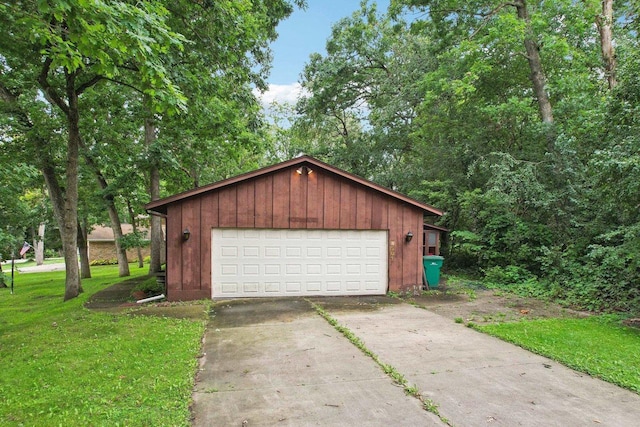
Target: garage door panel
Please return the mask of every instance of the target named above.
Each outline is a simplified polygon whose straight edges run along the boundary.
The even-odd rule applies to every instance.
[[[280,292],[280,287],[281,283],[279,282],[266,282],[265,285],[265,291],[269,293]]]
[[[330,292],[339,292],[341,289],[341,282],[337,281],[327,281],[327,291]]]
[[[217,298],[275,296],[385,294],[387,287],[387,231],[361,230],[286,230],[258,229],[245,231],[234,229],[212,229],[212,297]]]
[[[366,289],[371,291],[375,291],[378,287],[379,286],[378,281],[374,280],[367,280],[369,281],[365,281],[365,287]]]
[[[221,255],[224,259],[225,257],[232,258],[236,258],[238,255],[238,248],[235,246],[223,246],[221,249]]]
[[[321,275],[322,273],[322,265],[320,264],[307,264],[306,267],[306,274],[309,275]]]
[[[260,256],[260,248],[255,246],[245,246],[243,249],[243,254],[245,258],[249,257],[256,258]]]
[[[224,276],[237,276],[238,272],[236,264],[222,264],[221,267],[221,274]]]
[[[294,247],[288,247],[285,249],[286,257],[291,258],[300,258],[302,255],[302,248],[297,246],[292,246]]]
[[[265,275],[269,276],[270,275],[280,275],[281,273],[279,264],[266,264],[265,267]]]
[[[308,281],[306,287],[308,291],[313,292],[321,292],[322,290],[322,282],[318,281]]]
[[[244,293],[253,294],[257,294],[259,291],[259,283],[257,282],[252,283],[250,282],[245,282],[243,285],[243,291]]]
[[[307,247],[307,257],[310,258],[318,258],[322,257],[322,248],[320,247]]]
[[[264,252],[265,257],[270,258],[279,258],[281,255],[281,251],[279,247],[270,246],[266,246]]]

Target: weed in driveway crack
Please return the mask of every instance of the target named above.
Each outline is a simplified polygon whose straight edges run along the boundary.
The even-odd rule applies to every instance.
[[[341,324],[319,305],[309,300],[306,300],[316,311],[323,318],[354,345],[373,360],[395,383],[403,387],[404,392],[408,395],[414,397],[420,401],[425,410],[434,414],[440,418],[447,425],[452,426],[449,420],[443,417],[439,412],[438,405],[431,400],[424,397],[415,384],[410,386],[405,376],[394,367],[381,361],[377,355],[367,348],[364,342],[349,329]]]

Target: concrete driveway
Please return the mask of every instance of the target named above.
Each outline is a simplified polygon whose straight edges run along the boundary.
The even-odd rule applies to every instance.
[[[440,419],[424,409],[418,399],[408,395],[386,375],[370,357],[365,355],[314,311],[308,301],[296,299],[239,300],[216,304],[205,338],[204,353],[194,393],[194,426],[229,425],[371,425],[445,425]],[[408,379],[409,384],[415,384],[424,397],[437,404],[440,415],[456,426],[587,426],[636,426],[640,419],[640,396],[562,366],[555,362],[465,327],[439,315],[384,297],[361,297],[357,298],[311,298],[361,339],[369,350]]]

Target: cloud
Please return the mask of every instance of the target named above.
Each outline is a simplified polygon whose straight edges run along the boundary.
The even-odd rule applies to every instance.
[[[268,90],[264,93],[260,93],[256,88],[253,92],[255,96],[260,99],[263,105],[268,106],[275,101],[279,103],[288,103],[295,104],[300,95],[304,95],[306,92],[298,82],[286,85],[269,84]]]

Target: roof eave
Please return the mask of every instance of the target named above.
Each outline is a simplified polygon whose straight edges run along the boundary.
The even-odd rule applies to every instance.
[[[306,163],[325,170],[348,179],[402,201],[415,206],[423,210],[428,216],[442,216],[444,212],[390,189],[377,184],[358,176],[327,164],[307,155],[249,172],[204,186],[189,190],[161,199],[146,204],[145,208],[148,213],[165,217],[167,213],[167,205],[178,201],[197,196],[204,193],[238,183],[250,179]]]

